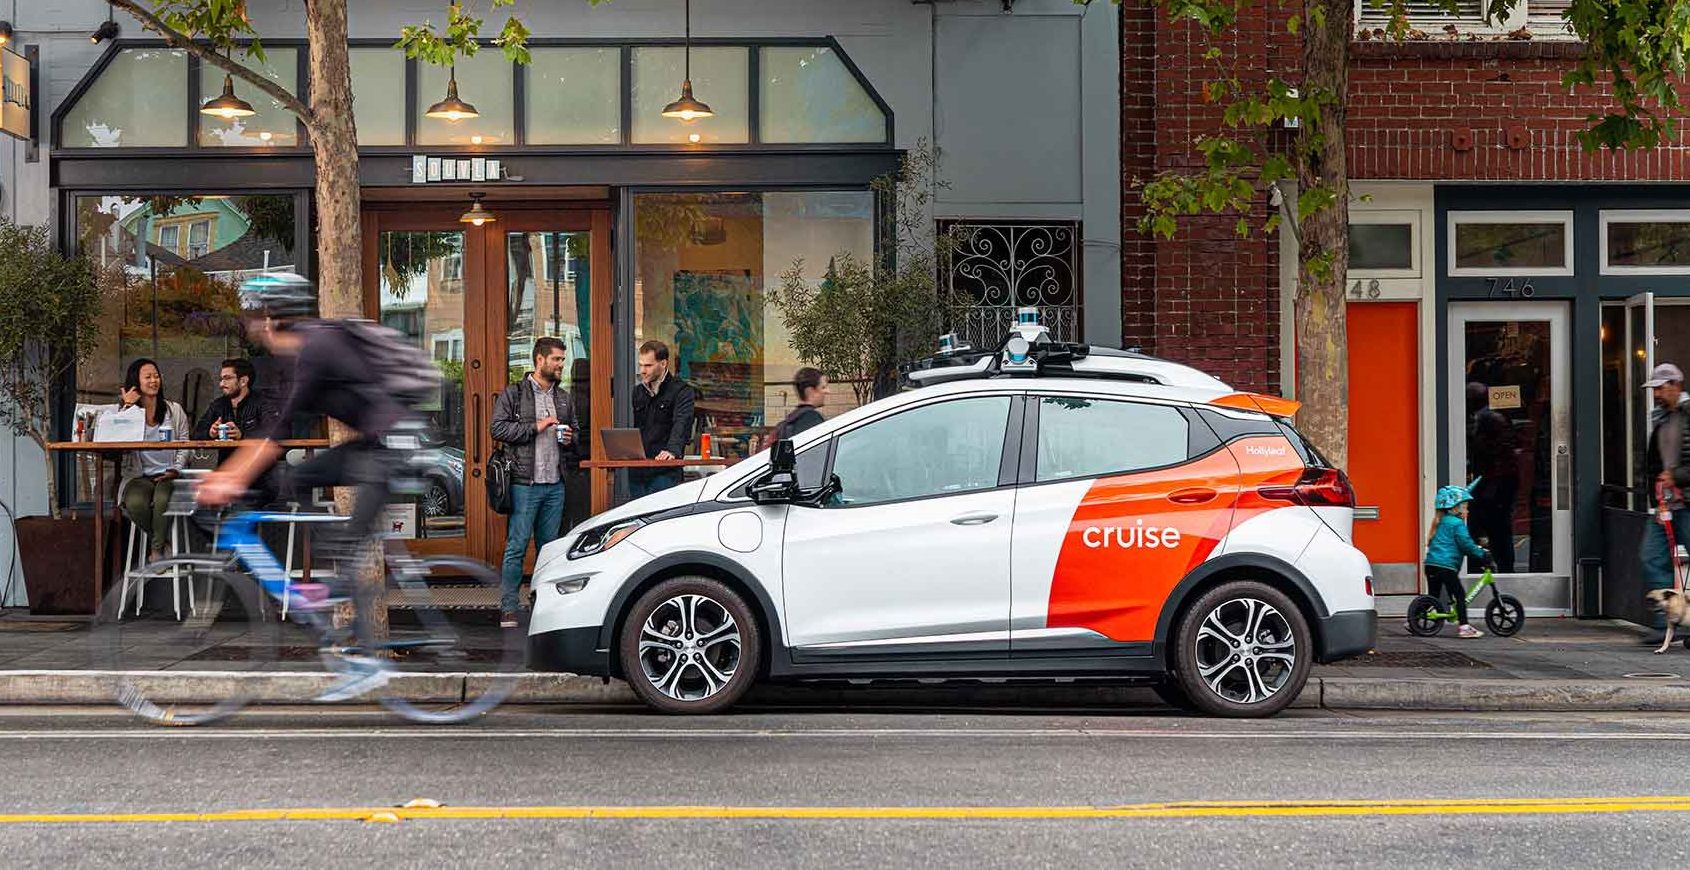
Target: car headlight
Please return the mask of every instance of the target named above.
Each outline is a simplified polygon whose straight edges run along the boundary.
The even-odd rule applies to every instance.
[[[571,545],[567,555],[572,560],[604,552],[610,549],[631,535],[646,524],[643,519],[635,518],[620,521],[612,524],[587,530],[581,533]]]

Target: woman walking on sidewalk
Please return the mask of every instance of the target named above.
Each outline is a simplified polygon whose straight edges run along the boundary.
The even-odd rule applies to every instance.
[[[1435,497],[1436,518],[1429,533],[1424,565],[1430,594],[1441,598],[1447,592],[1453,600],[1459,626],[1458,633],[1461,638],[1481,638],[1484,634],[1468,623],[1465,589],[1458,576],[1463,556],[1489,563],[1489,552],[1478,545],[1471,536],[1466,520],[1472,496],[1469,487],[1450,485],[1439,489]]]

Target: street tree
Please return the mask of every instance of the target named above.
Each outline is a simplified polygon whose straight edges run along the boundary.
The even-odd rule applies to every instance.
[[[1177,234],[1182,216],[1237,215],[1237,233],[1291,231],[1298,246],[1295,306],[1296,396],[1304,404],[1298,423],[1340,467],[1347,466],[1347,347],[1344,286],[1348,262],[1348,185],[1346,164],[1345,103],[1355,0],[1152,0],[1169,21],[1193,28],[1205,44],[1204,60],[1213,66],[1201,85],[1202,97],[1221,109],[1222,124],[1193,143],[1202,160],[1196,168],[1166,171],[1142,182],[1141,197],[1146,209],[1138,230],[1166,238]],[[1605,112],[1590,115],[1579,139],[1585,149],[1650,147],[1672,140],[1681,108],[1677,85],[1685,76],[1690,48],[1690,0],[1571,0],[1563,19],[1586,48],[1562,77],[1567,88],[1604,86],[1611,102]],[[1244,67],[1227,49],[1245,37],[1238,26],[1245,19],[1273,18],[1281,12],[1287,37],[1300,45],[1301,65],[1295,76],[1262,76]],[[1388,11],[1389,26],[1368,36],[1399,40],[1427,38],[1408,23],[1406,0],[1368,0],[1374,8]],[[1485,0],[1484,11],[1489,21],[1504,21],[1519,0]],[[1270,148],[1269,130],[1281,123],[1296,130],[1288,149]],[[1266,194],[1276,206],[1258,228],[1250,216]],[[1446,16],[1457,13],[1457,0],[1436,0]]]

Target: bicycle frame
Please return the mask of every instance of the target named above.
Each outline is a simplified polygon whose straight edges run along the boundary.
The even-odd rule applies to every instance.
[[[1487,567],[1466,594],[1464,603],[1470,605],[1474,602],[1482,590],[1490,588],[1494,597],[1499,597],[1500,593],[1496,589],[1496,583],[1492,570]],[[1452,621],[1457,618],[1456,610],[1452,607],[1447,611],[1437,610],[1427,611],[1426,616],[1431,619]]]
[[[337,523],[349,521],[350,517],[328,514],[286,513],[258,511],[239,512],[222,520],[219,532],[220,545],[232,551],[240,563],[259,584],[266,594],[280,604],[288,591],[288,574],[275,555],[261,539],[257,530],[258,524],[271,522]],[[300,607],[304,601],[289,602],[290,607]]]

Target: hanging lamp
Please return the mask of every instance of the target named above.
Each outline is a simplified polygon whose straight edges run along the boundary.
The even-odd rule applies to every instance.
[[[427,117],[451,121],[456,121],[479,117],[479,112],[474,106],[460,99],[455,78],[455,62],[450,69],[446,98],[430,106],[426,113]]]
[[[201,113],[225,119],[231,119],[248,117],[258,114],[253,106],[235,95],[231,74],[226,73],[222,94],[205,102],[200,109]]]
[[[713,117],[715,113],[710,106],[694,98],[690,76],[690,0],[685,1],[685,46],[684,75],[680,98],[666,106],[662,112],[662,116],[690,122],[694,120]]]
[[[497,218],[495,214],[483,207],[481,200],[484,194],[480,192],[472,192],[470,195],[472,202],[471,208],[460,216],[459,221],[479,227],[487,223],[496,222]]]

